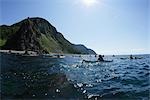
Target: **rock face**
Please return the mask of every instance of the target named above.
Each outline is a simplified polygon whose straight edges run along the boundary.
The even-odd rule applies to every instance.
[[[0,26],[0,34],[1,32],[0,41],[0,45],[1,49],[21,50],[29,50],[39,52],[60,53],[80,54],[97,54],[92,50],[87,48],[83,45],[76,45],[71,43],[67,40],[64,37],[60,32],[57,32],[56,28],[53,26],[47,21],[45,19],[36,17],[37,18],[28,18],[18,23],[8,26],[4,25]]]
[[[27,21],[23,23],[22,24],[17,32],[9,38],[8,39],[5,45],[4,44],[4,48],[8,49],[23,50],[31,50],[35,51],[36,50],[40,50],[41,47],[39,41],[38,43],[38,38],[39,38],[41,34],[39,34],[35,28],[34,26],[33,28],[33,24],[28,18]]]

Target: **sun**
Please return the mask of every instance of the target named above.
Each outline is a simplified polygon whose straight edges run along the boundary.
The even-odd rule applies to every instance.
[[[88,7],[90,7],[96,4],[97,2],[97,0],[82,0],[83,4],[87,6]]]

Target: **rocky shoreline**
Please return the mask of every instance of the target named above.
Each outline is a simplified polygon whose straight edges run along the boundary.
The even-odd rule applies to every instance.
[[[23,51],[9,50],[0,50],[0,53],[12,54],[21,55],[36,56],[40,55],[36,52],[32,51]]]

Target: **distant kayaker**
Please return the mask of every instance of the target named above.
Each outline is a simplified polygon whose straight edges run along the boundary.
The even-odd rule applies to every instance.
[[[133,57],[134,56],[130,55],[130,59],[133,59]]]
[[[99,54],[98,61],[104,61],[103,57],[100,55]]]

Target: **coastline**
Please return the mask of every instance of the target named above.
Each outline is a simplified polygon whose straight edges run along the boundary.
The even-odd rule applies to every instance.
[[[40,55],[48,56],[53,55],[61,55],[59,56],[64,55],[68,56],[67,55],[73,56],[86,55],[90,55],[93,56],[91,55],[95,56],[96,55],[90,54],[71,54],[67,53],[69,54],[65,53],[67,54],[63,53],[52,53],[44,54],[46,53],[38,54],[37,52],[33,51],[28,50],[30,51],[28,51],[29,55],[31,55],[36,54],[37,56]],[[24,55],[26,51],[24,50],[25,51],[12,50],[0,50],[0,54],[1,53],[13,54]]]
[[[7,53],[20,54],[24,54],[25,52],[26,51],[22,51],[10,50],[0,50],[0,53]]]
[[[33,51],[24,51],[10,50],[0,50],[0,53],[12,54],[24,56],[40,56],[37,52]]]

